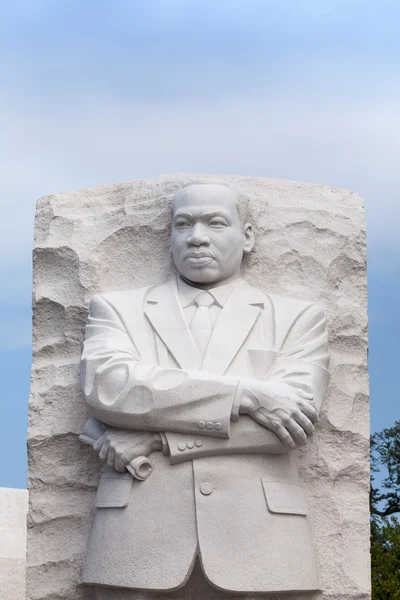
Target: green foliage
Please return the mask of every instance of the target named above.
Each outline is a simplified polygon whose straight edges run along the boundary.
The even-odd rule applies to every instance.
[[[400,421],[396,421],[393,428],[387,429],[375,434],[371,438],[371,492],[370,496],[371,516],[371,555],[372,577],[372,600],[400,600],[400,523],[394,515],[400,511]],[[382,471],[382,467],[387,475],[383,481],[380,488],[375,486],[374,474]]]
[[[371,513],[373,520],[376,517],[385,517],[400,512],[400,421],[396,421],[392,428],[386,429],[379,433],[374,434],[371,438]],[[382,484],[382,491],[374,486],[374,473],[381,471],[382,467],[387,471],[387,475]]]
[[[373,600],[400,600],[400,522],[394,517],[387,517],[382,519],[380,526],[373,522],[371,529],[371,555],[372,577],[372,596]]]

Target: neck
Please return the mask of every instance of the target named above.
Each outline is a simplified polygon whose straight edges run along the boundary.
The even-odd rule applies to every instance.
[[[182,274],[179,275],[182,280],[189,285],[201,289],[208,290],[219,287],[234,281],[238,279],[240,271],[238,270],[235,274],[225,279],[221,280],[217,282],[208,282],[204,283],[194,282],[186,278]]]

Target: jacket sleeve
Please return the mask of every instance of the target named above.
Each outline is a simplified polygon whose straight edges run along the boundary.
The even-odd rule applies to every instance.
[[[319,305],[309,304],[299,312],[288,329],[283,339],[275,361],[272,366],[266,378],[268,380],[278,380],[291,386],[302,389],[312,394],[314,398],[311,402],[319,414],[330,376],[328,369],[329,364],[327,323],[324,311]]]
[[[229,437],[232,409],[239,380],[237,377],[226,377],[176,369],[164,369],[157,366],[144,363],[140,356],[116,311],[109,302],[101,296],[96,296],[91,300],[89,318],[85,333],[85,338],[81,363],[81,381],[85,398],[95,417],[109,425],[127,429],[147,431],[172,431],[191,434],[207,432],[208,436],[225,438]]]
[[[313,394],[314,399],[310,402],[319,412],[329,379],[328,333],[325,315],[323,309],[315,305],[308,305],[294,317],[290,326],[286,330],[278,350],[274,351],[275,359],[265,379],[279,381]],[[231,431],[229,439],[223,440],[208,438],[195,440],[191,437],[167,432],[166,435],[172,464],[195,458],[214,455],[242,453],[257,453],[278,454],[290,451],[274,433],[263,427],[248,417],[240,416],[239,421],[232,424]],[[240,400],[240,383],[236,396]],[[235,408],[238,412],[238,401]]]
[[[197,436],[167,432],[165,435],[168,446],[168,452],[171,464],[177,464],[189,460],[211,456],[238,454],[276,454],[287,453],[290,449],[283,444],[273,432],[260,425],[248,416],[242,415],[238,421],[232,423],[229,439],[224,439],[205,436]]]

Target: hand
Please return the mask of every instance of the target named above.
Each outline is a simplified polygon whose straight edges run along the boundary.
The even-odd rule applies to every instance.
[[[136,432],[122,429],[110,428],[97,440],[93,446],[94,451],[99,452],[99,459],[107,462],[108,466],[115,468],[119,472],[124,472],[128,464],[134,459],[140,456],[148,457],[151,453],[162,449],[162,443],[160,434],[156,432]]]
[[[241,414],[247,414],[260,424],[274,432],[287,447],[293,449],[306,444],[314,429],[313,423],[318,421],[318,413],[312,405],[313,395],[303,390],[278,381],[244,380],[240,410]]]

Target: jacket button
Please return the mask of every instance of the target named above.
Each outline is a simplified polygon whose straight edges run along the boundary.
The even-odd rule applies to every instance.
[[[188,441],[187,443],[187,447],[188,449],[192,449],[194,446],[194,442],[192,441]]]
[[[204,421],[199,421],[198,424],[199,427],[203,429],[205,426],[206,425]]]
[[[203,445],[203,441],[201,440],[196,440],[195,445],[196,443],[196,447],[201,447]]]
[[[209,483],[204,483],[200,486],[200,490],[203,495],[209,495],[212,493],[213,489],[212,485]]]
[[[218,423],[215,423],[215,428],[216,430],[220,430],[222,428],[222,424],[220,422],[216,422]]]
[[[209,423],[208,421],[206,425],[207,427],[207,428],[211,430],[214,427],[213,422],[209,421]]]
[[[178,445],[178,449],[181,451],[185,450],[186,446],[187,445],[183,442],[180,442]]]

